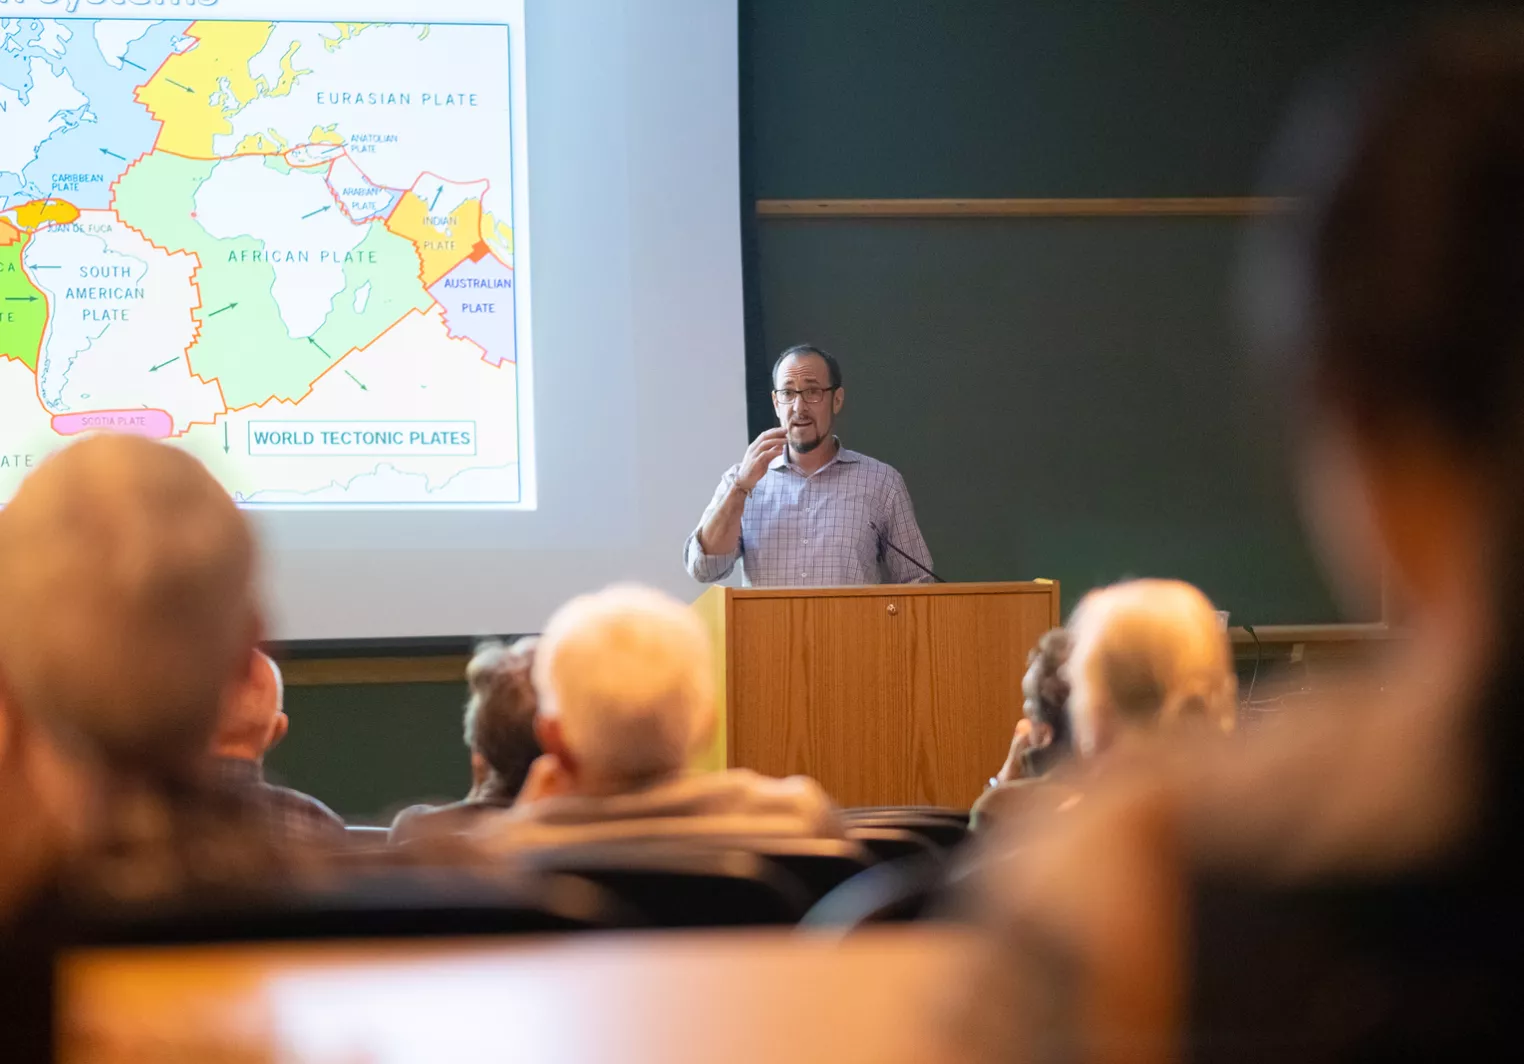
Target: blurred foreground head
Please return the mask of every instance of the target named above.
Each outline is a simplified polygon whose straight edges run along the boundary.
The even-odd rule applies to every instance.
[[[532,674],[540,697],[538,723],[541,743],[579,780],[579,789],[607,793],[643,786],[682,771],[695,751],[711,737],[715,723],[714,692],[710,640],[696,613],[665,593],[637,586],[617,586],[571,600],[551,617],[538,646]]]
[[[127,435],[102,435],[73,444],[43,461],[0,515],[0,698],[68,743],[81,743],[116,764],[177,773],[203,758],[227,691],[246,676],[261,627],[254,592],[254,537],[231,499],[197,460],[174,447]]]
[[[1504,649],[1524,615],[1524,325],[1524,19],[1497,16],[1446,22],[1370,68],[1358,87],[1314,100],[1295,119],[1281,151],[1281,173],[1308,203],[1307,211],[1266,228],[1249,277],[1261,344],[1290,355],[1305,387],[1302,476],[1307,511],[1332,579],[1368,602],[1383,576],[1402,622],[1415,636],[1406,647],[1408,675],[1392,685],[1449,707],[1454,729],[1474,745],[1467,753],[1493,768],[1479,777],[1493,791],[1482,807],[1509,817],[1510,762],[1518,758],[1524,671]]]
[[[1067,626],[1073,643],[1068,662],[1070,685],[1069,708],[1076,746],[1082,757],[1094,756],[1125,732],[1198,728],[1223,734],[1234,729],[1237,687],[1228,640],[1213,606],[1197,588],[1179,581],[1136,579],[1089,593],[1076,608]]]
[[[1260,345],[1291,358],[1302,386],[1303,495],[1331,577],[1369,602],[1384,577],[1415,625],[1520,600],[1513,585],[1504,590],[1495,577],[1511,558],[1524,511],[1524,21],[1491,18],[1448,24],[1366,70],[1362,83],[1316,97],[1296,117],[1279,153],[1278,183],[1297,193],[1308,209],[1266,226],[1256,245],[1246,288]]]

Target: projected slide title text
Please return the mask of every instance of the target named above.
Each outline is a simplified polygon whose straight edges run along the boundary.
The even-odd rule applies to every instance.
[[[131,7],[135,8],[154,7],[213,8],[220,0],[0,0],[0,8],[13,7],[44,7],[54,9],[54,13],[74,14],[82,9],[89,10],[110,7],[116,8]]]

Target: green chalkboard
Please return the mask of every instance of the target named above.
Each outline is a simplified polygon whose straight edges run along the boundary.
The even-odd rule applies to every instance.
[[[379,821],[387,823],[402,806],[424,801],[445,802],[463,798],[470,786],[469,755],[462,738],[462,718],[466,692],[464,682],[291,687],[286,691],[286,707],[291,723],[287,737],[266,759],[270,779],[315,795],[347,819],[358,822]]]
[[[741,0],[741,21],[748,169],[754,192],[760,198],[1180,196],[1239,196],[1249,193],[1288,102],[1303,79],[1438,12],[1520,6],[1500,0],[858,0]]]
[[[1290,493],[1283,418],[1265,381],[1246,372],[1228,305],[1242,221],[1195,218],[866,220],[751,218],[752,201],[793,198],[1246,196],[1265,191],[1256,176],[1300,82],[1431,14],[1500,4],[1398,0],[742,0],[742,131],[751,431],[770,423],[768,369],[777,350],[806,339],[830,347],[845,364],[849,395],[845,431],[850,444],[900,467],[939,567],[949,579],[1061,578],[1068,606],[1087,588],[1133,574],[1192,579],[1239,623],[1321,623],[1378,619],[1340,615],[1311,555]]]
[[[1240,623],[1326,623],[1341,619],[1306,548],[1277,455],[1281,427],[1270,389],[1259,390],[1236,348],[1227,302],[1239,227],[1230,220],[1125,218],[976,221],[802,221],[763,225],[757,238],[764,346],[771,351],[806,337],[831,349],[843,362],[848,396],[841,432],[850,445],[896,465],[905,476],[942,576],[959,581],[1052,577],[1063,580],[1067,605],[1088,587],[1127,576],[1176,576],[1196,582]]]

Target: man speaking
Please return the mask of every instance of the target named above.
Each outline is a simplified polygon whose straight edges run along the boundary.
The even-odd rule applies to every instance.
[[[724,579],[740,559],[746,586],[829,586],[932,581],[930,554],[919,529],[903,478],[891,466],[842,447],[831,431],[845,401],[840,369],[834,357],[812,345],[798,345],[783,352],[774,364],[772,394],[781,427],[766,430],[751,443],[741,461],[726,472],[696,531],[686,540],[685,563],[690,574],[702,583]]]

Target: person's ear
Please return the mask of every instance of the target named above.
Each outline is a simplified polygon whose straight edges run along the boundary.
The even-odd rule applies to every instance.
[[[564,735],[559,720],[536,714],[534,721],[534,731],[538,744],[544,753],[554,755],[564,766],[571,767],[572,760],[565,746]]]
[[[1039,749],[1049,746],[1053,740],[1053,729],[1051,725],[1045,722],[1040,722],[1033,725],[1032,736],[1032,748]]]
[[[284,711],[277,713],[271,724],[270,736],[265,748],[266,753],[279,744],[285,737],[289,728],[289,718]]]
[[[472,751],[470,755],[470,759],[472,782],[473,791],[484,783],[488,774],[488,765],[485,758],[478,752]]]
[[[837,387],[832,394],[832,406],[833,414],[839,414],[843,408],[845,395],[843,387]]]

